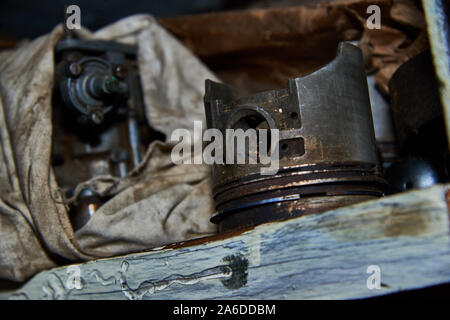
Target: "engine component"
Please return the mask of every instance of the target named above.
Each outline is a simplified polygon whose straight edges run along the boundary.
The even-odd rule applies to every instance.
[[[112,41],[96,40],[85,40],[74,38],[72,34],[66,32],[66,38],[58,42],[55,48],[56,63],[53,120],[53,134],[52,157],[56,178],[60,187],[65,191],[67,195],[71,195],[78,184],[100,175],[109,175],[124,177],[141,162],[143,149],[154,139],[164,140],[163,135],[149,127],[146,118],[139,78],[139,72],[136,59],[136,47]],[[70,212],[74,228],[78,229],[86,223],[95,211],[106,199],[102,199],[88,188],[80,193]]]
[[[437,82],[433,69],[433,66],[429,50],[418,55],[410,59],[398,68],[390,80],[389,85],[393,115],[398,139],[403,148],[408,148],[411,140],[417,140],[412,143],[411,149],[418,149],[416,143],[420,135],[432,128],[427,128],[427,124],[433,123],[432,127],[443,127],[442,110],[438,89]],[[445,134],[445,129],[440,128]]]
[[[403,159],[397,166],[395,162],[389,170],[388,179],[393,181],[391,192],[397,192],[405,190],[398,184],[407,179],[404,172],[410,172],[410,180],[423,180],[422,176],[434,176],[426,181],[440,182],[449,181],[450,161],[446,136],[446,131],[442,111],[443,109],[439,95],[438,82],[436,78],[430,53],[429,51],[425,51],[410,59],[398,68],[390,80],[389,85],[394,122],[400,147],[400,155]],[[420,187],[421,183],[411,183],[411,187]],[[421,159],[422,162],[416,161],[410,162],[411,158]],[[434,171],[434,174],[424,172]],[[428,163],[427,167],[423,163]]]
[[[107,60],[95,57],[87,57],[73,62],[66,62],[62,65],[66,72],[66,77],[61,77],[60,84],[60,90],[66,106],[74,108],[82,115],[87,115],[89,120],[96,124],[101,124],[104,120],[105,115],[115,107],[114,95],[118,95],[119,99],[125,97],[128,92],[128,88],[127,83],[113,74],[114,70],[114,66]],[[115,69],[125,69],[121,65]]]
[[[212,217],[211,221],[218,224],[221,231],[307,214],[321,212],[328,209],[351,204],[381,196],[386,182],[381,179],[366,78],[361,52],[357,47],[347,43],[339,43],[337,57],[332,62],[311,74],[288,81],[288,88],[260,93],[249,97],[236,99],[232,87],[206,80],[205,107],[208,128],[217,128],[226,136],[226,129],[280,129],[279,150],[279,172],[274,175],[260,175],[261,164],[214,164],[212,170],[214,199],[216,204],[217,214]]]
[[[411,159],[397,162],[390,166],[386,173],[386,178],[389,182],[390,193],[395,193],[405,191],[412,189],[423,188],[429,187],[439,182],[439,177],[436,171],[429,162],[419,159]]]

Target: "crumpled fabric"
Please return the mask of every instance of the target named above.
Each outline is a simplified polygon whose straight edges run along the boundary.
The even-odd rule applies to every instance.
[[[400,66],[411,58],[428,49],[429,47],[427,35],[425,18],[423,12],[414,4],[412,0],[394,0],[381,6],[381,12],[388,13],[386,18],[381,20],[382,24],[380,29],[369,29],[365,27],[363,34],[358,44],[362,50],[365,62],[367,73],[374,73],[377,86],[381,93],[388,97],[389,93],[389,82],[395,72]],[[360,22],[364,24],[364,19],[359,15]]]
[[[50,162],[52,135],[52,98],[54,65],[54,46],[63,36],[63,26],[57,26],[50,34],[42,36],[15,49],[0,52],[0,213],[0,278],[22,282],[39,271],[57,266],[58,262],[82,261],[148,249],[171,243],[214,234],[218,229],[208,221],[214,211],[210,182],[210,168],[206,165],[176,165],[171,162],[170,154],[173,143],[154,142],[149,146],[142,163],[125,177],[99,176],[83,183],[75,189],[80,190],[87,186],[102,195],[115,195],[112,199],[102,205],[85,226],[74,232]],[[84,29],[78,32],[79,37],[89,39],[108,39],[138,46],[138,60],[147,116],[151,126],[164,133],[169,139],[173,129],[184,128],[192,131],[194,120],[205,121],[203,101],[205,78],[219,81],[215,75],[149,15],[138,15],[123,19],[94,33]]]

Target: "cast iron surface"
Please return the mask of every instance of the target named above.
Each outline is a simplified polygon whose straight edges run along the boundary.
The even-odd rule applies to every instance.
[[[279,172],[274,175],[260,175],[260,169],[266,165],[258,164],[213,164],[213,192],[218,214],[213,217],[212,221],[220,224],[222,229],[246,226],[293,216],[318,212],[335,207],[373,198],[381,195],[384,182],[379,176],[379,164],[375,141],[366,77],[360,49],[348,43],[340,43],[336,58],[326,66],[306,76],[289,80],[287,89],[264,92],[248,97],[237,99],[229,86],[210,81],[206,81],[205,108],[208,128],[217,128],[225,135],[225,129],[280,129],[279,153]]]

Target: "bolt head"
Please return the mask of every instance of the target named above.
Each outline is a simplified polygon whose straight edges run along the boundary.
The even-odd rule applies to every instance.
[[[78,77],[82,72],[82,68],[80,64],[76,62],[73,62],[69,64],[67,69],[68,71],[68,75],[71,77]]]
[[[122,65],[118,65],[120,66],[116,66],[114,70],[114,75],[118,78],[122,80],[126,78],[127,76],[128,71],[126,67]]]
[[[93,122],[98,125],[102,123],[103,123],[104,118],[103,113],[102,113],[99,111],[95,111],[91,113],[90,117],[92,121]]]
[[[112,93],[117,92],[120,88],[120,82],[116,79],[113,77],[108,77],[105,81],[104,83],[105,87],[108,91]]]

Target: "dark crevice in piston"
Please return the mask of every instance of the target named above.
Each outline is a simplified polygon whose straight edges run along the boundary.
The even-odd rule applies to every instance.
[[[262,175],[260,170],[268,164],[214,164],[212,172],[213,180],[213,192],[217,213],[210,221],[219,224],[221,231],[318,212],[382,196],[386,181],[380,178],[380,170],[375,141],[370,103],[362,56],[359,48],[347,43],[340,43],[336,58],[327,65],[309,75],[289,80],[287,89],[268,91],[237,99],[232,88],[227,85],[206,80],[205,109],[208,128],[219,129],[226,138],[226,129],[254,129],[258,132],[262,129],[278,129],[279,170],[273,175]],[[224,155],[235,150],[227,150],[227,144],[224,137]],[[259,148],[255,157],[259,159]]]

